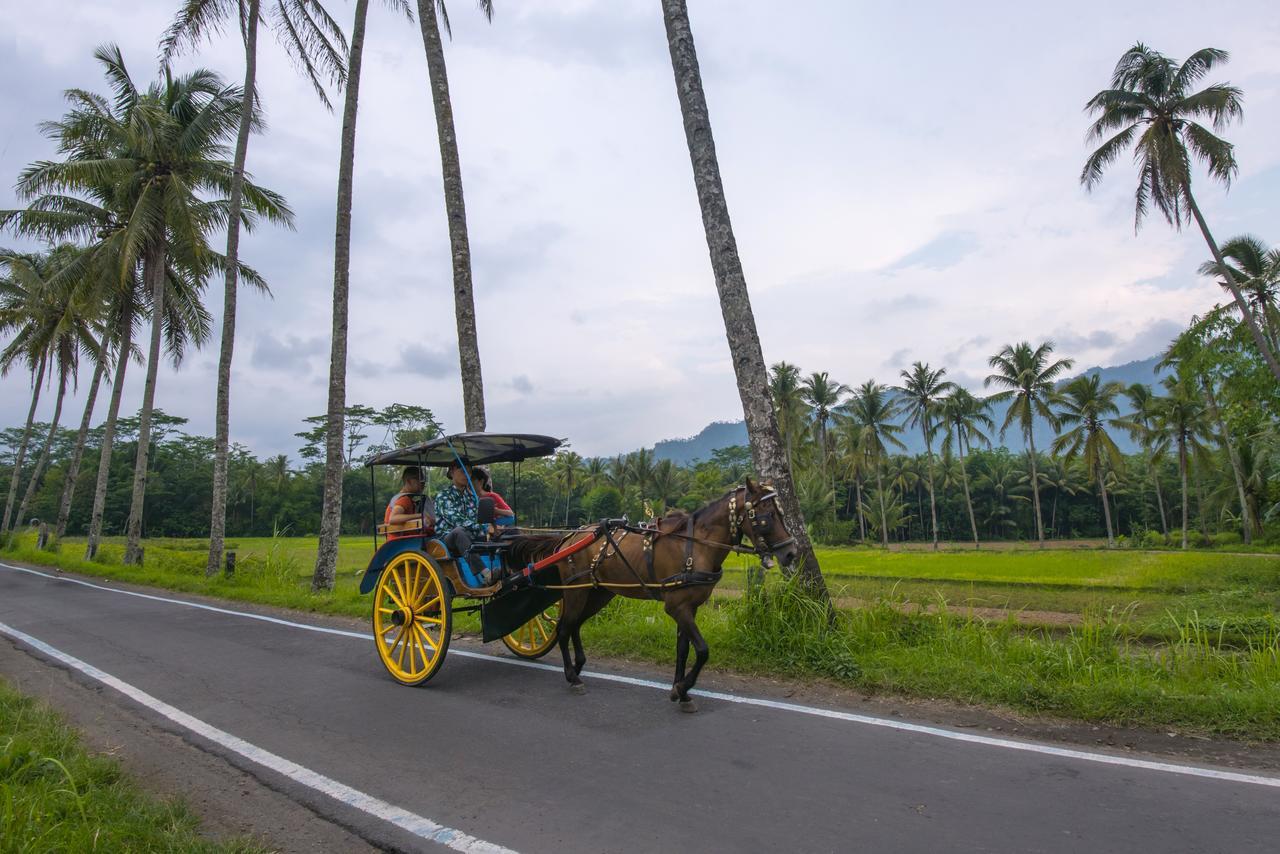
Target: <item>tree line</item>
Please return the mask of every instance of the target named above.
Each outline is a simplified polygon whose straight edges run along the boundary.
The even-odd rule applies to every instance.
[[[64,393],[88,371],[92,377],[80,428],[68,448],[55,517],[58,532],[69,530],[73,508],[83,507],[89,558],[100,543],[109,500],[128,487],[125,560],[137,562],[148,513],[147,493],[164,443],[156,442],[157,367],[163,357],[179,363],[190,348],[206,344],[214,330],[202,297],[210,280],[222,277],[223,307],[209,494],[209,573],[219,569],[228,519],[234,446],[230,441],[230,392],[238,289],[243,283],[265,291],[267,284],[239,255],[239,235],[265,221],[289,227],[294,216],[282,194],[252,182],[246,170],[250,137],[264,127],[256,81],[259,27],[267,25],[328,108],[331,88],[344,91],[336,218],[328,411],[312,420],[305,473],[320,471],[320,545],[312,586],[331,588],[354,456],[345,383],[354,150],[368,0],[357,0],[349,39],[320,2],[270,4],[264,11],[257,0],[185,0],[159,44],[159,74],[144,87],[134,81],[118,48],[106,45],[95,52],[111,92],[69,89],[67,113],[40,126],[57,148],[58,159],[34,162],[18,177],[23,209],[0,212],[0,226],[49,244],[45,252],[0,254],[0,370],[28,371],[34,393],[10,466],[1,534],[28,519],[57,458]],[[1052,346],[1011,345],[992,359],[991,399],[950,387],[941,371],[917,362],[894,390],[869,381],[852,393],[831,382],[810,411],[798,412],[788,385],[805,386],[791,365],[765,365],[727,207],[685,2],[661,0],[667,42],[711,261],[750,441],[751,467],[775,485],[804,557],[801,574],[817,590],[823,586],[804,520],[828,531],[845,516],[856,520],[860,539],[913,531],[905,475],[888,477],[899,409],[927,443],[920,488],[929,494],[927,529],[921,502],[914,525],[936,541],[945,529],[948,458],[956,458],[971,535],[980,541],[973,461],[984,459],[989,401],[1011,404],[1001,433],[1014,426],[1025,434],[1030,523],[1010,504],[1010,522],[1021,532],[1046,537],[1042,490],[1056,459],[1095,486],[1108,539],[1114,539],[1113,503],[1133,482],[1110,436],[1117,429],[1140,437],[1149,470],[1176,456],[1184,541],[1194,489],[1202,488],[1212,452],[1225,453],[1236,486],[1242,535],[1250,538],[1274,505],[1267,489],[1248,486],[1248,468],[1268,466],[1277,381],[1276,253],[1252,235],[1217,244],[1192,193],[1192,162],[1202,162],[1213,179],[1228,184],[1238,170],[1233,146],[1217,134],[1242,115],[1240,90],[1224,83],[1194,88],[1227,58],[1225,51],[1204,48],[1179,64],[1140,43],[1123,54],[1106,88],[1086,104],[1095,117],[1088,134],[1100,144],[1085,163],[1080,182],[1091,190],[1119,155],[1132,150],[1139,167],[1135,224],[1153,208],[1176,227],[1195,222],[1211,253],[1202,272],[1218,279],[1233,301],[1206,314],[1169,348],[1176,379],[1159,393],[1117,389],[1082,378],[1059,390],[1053,381],[1070,363],[1051,359]],[[450,243],[466,428],[484,430],[485,418],[462,181],[441,34],[449,34],[448,12],[439,0],[417,0],[417,10],[436,118]],[[170,62],[231,24],[245,47],[244,85],[229,84],[207,68],[176,75]],[[127,367],[135,359],[146,368],[129,473],[112,454],[120,427],[120,395]],[[565,520],[574,517],[575,474],[567,452],[546,466],[563,480]],[[1046,458],[1034,447],[1031,426],[1039,418],[1063,428]],[[97,392],[104,381],[112,389],[100,435],[89,441]],[[631,497],[619,481],[619,500],[683,501],[672,492],[651,495],[646,474]],[[37,431],[35,415],[44,386],[57,387],[49,428]],[[405,0],[387,0],[391,10],[414,22],[414,11]],[[695,467],[663,478],[698,480]],[[1263,402],[1262,414],[1243,414],[1247,402]],[[82,478],[86,450],[98,460]],[[225,231],[225,253],[210,242]],[[491,20],[493,4],[480,1],[480,11]]]

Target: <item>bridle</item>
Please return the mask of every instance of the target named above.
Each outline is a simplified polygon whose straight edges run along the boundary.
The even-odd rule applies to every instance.
[[[745,536],[766,569],[772,565],[778,552],[796,542],[795,537],[789,535],[784,539],[775,543],[769,542],[765,533],[772,527],[775,512],[782,522],[784,530],[788,530],[781,509],[777,504],[778,494],[771,485],[764,484],[765,492],[753,502],[749,498],[749,492],[746,486],[736,488],[730,495],[728,506],[730,542],[737,545]],[[742,498],[743,514],[739,515],[737,508],[739,491],[745,493]],[[766,502],[772,502],[772,511],[762,510]]]

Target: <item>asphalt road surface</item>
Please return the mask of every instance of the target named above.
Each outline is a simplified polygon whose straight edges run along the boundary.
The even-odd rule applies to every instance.
[[[128,595],[109,582],[82,583],[0,565],[0,633],[1,641],[103,687],[98,696],[158,722],[381,847],[406,850],[625,851],[1276,851],[1280,845],[1280,781],[1268,776],[1184,766],[998,739],[827,710],[703,693],[699,715],[683,715],[645,680],[584,675],[590,692],[574,696],[556,671],[514,664],[504,650],[457,643],[441,673],[423,689],[393,684],[378,662],[371,640],[335,621],[255,617],[239,605],[189,607],[179,594]]]

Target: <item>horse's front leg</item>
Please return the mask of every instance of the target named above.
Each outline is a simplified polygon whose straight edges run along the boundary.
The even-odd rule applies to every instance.
[[[696,624],[696,609],[692,609],[683,630],[693,647],[695,654],[695,660],[692,668],[682,681],[678,682],[675,690],[679,694],[682,710],[691,712],[696,711],[696,707],[688,696],[688,692],[692,690],[697,680],[699,674],[709,657],[709,649]]]
[[[678,626],[675,675],[672,689],[670,693],[670,700],[674,702],[681,699],[678,687],[685,677],[687,659],[690,642],[688,636],[684,630]]]
[[[579,675],[585,658],[578,632],[580,627],[585,597],[565,595],[562,613],[557,625],[557,641],[562,657],[565,677],[574,693],[585,693],[585,688]],[[572,639],[579,662],[575,663],[570,657],[569,646]]]

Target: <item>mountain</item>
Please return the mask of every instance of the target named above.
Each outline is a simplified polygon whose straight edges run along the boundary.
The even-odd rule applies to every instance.
[[[655,460],[670,459],[678,464],[685,465],[710,458],[713,450],[730,446],[747,444],[747,435],[744,422],[714,422],[692,437],[659,441],[654,448]],[[1096,366],[1087,369],[1079,375],[1099,374],[1104,382],[1119,382],[1126,386],[1139,382],[1155,386],[1166,374],[1157,370],[1158,355],[1147,359],[1109,367]],[[999,437],[999,427],[1007,414],[1008,404],[998,404],[993,407],[991,415],[997,426],[996,434],[991,437],[994,443],[1020,452],[1026,448],[1016,425],[1011,425],[1003,440]],[[1037,450],[1047,450],[1055,436],[1053,428],[1038,418],[1033,434]],[[923,453],[925,449],[923,440],[917,429],[904,431],[901,437],[910,454]],[[1132,453],[1138,450],[1136,444],[1121,430],[1112,435],[1123,453]],[[1058,386],[1064,385],[1070,379],[1061,382]]]

